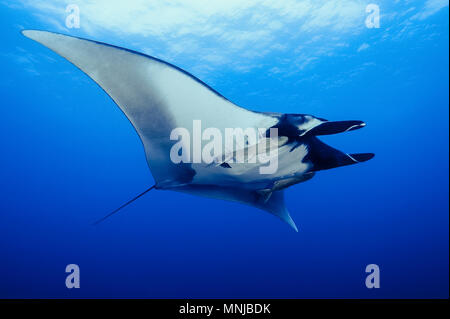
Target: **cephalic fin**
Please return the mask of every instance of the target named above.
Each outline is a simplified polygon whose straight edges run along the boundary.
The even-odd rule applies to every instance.
[[[330,121],[324,122],[316,126],[304,134],[311,134],[317,136],[326,135],[330,135],[344,132],[351,131],[362,128],[366,125],[363,121],[357,121],[351,120],[353,121]]]
[[[369,160],[373,158],[375,154],[371,153],[360,153],[348,154],[340,151],[324,143],[317,138],[313,136],[310,141],[310,152],[307,154],[313,164],[312,171],[317,171],[329,169],[364,162]]]

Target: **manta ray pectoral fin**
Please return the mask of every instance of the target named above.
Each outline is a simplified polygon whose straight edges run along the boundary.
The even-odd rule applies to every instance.
[[[265,201],[253,205],[267,211],[274,215],[278,217],[289,225],[298,233],[298,229],[296,225],[285,206],[284,199],[284,191],[276,191],[270,192],[268,197]]]
[[[264,203],[268,203],[267,202],[270,198],[273,192],[273,190],[271,189],[264,189],[256,191],[259,195],[260,196],[260,200]]]
[[[310,134],[317,136],[324,135],[330,135],[350,131],[362,128],[367,124],[361,121],[328,121],[320,124],[305,133]]]
[[[121,110],[134,127],[143,144],[147,162],[158,187],[165,187],[168,181],[170,187],[191,182],[197,173],[190,163],[173,163],[170,154],[175,141],[169,138],[175,128],[193,129],[193,121],[201,119],[202,126],[215,128],[222,130],[233,127],[271,127],[278,121],[274,117],[258,112],[254,112],[236,105],[190,73],[160,59],[142,53],[108,44],[51,32],[32,30],[22,30],[23,35],[43,45],[73,64],[102,88]]]
[[[178,191],[206,197],[230,201],[237,202],[251,206],[273,214],[291,226],[294,230],[298,232],[298,230],[295,224],[285,206],[284,197],[284,190],[273,191],[266,201],[262,200],[261,196],[257,191],[233,187],[223,187],[216,185],[198,185],[192,184],[173,189],[174,191]]]

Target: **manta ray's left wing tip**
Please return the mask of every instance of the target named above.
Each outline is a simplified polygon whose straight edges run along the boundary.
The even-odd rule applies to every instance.
[[[32,39],[40,32],[44,32],[42,31],[27,29],[25,29],[20,31],[22,35],[23,35],[28,38]]]
[[[45,46],[49,47],[48,43],[54,41],[60,36],[65,36],[61,34],[54,32],[39,30],[29,29],[25,29],[20,31],[22,35],[28,38],[44,45]]]
[[[46,31],[36,30],[29,29],[25,29],[20,31],[22,35],[28,38],[44,45],[47,46],[49,46],[44,43],[47,40],[49,40],[49,36],[56,35],[58,34]]]

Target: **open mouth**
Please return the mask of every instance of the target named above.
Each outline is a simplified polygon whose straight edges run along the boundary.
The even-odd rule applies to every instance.
[[[314,127],[304,134],[304,137],[308,138],[309,150],[309,159],[313,164],[313,171],[316,171],[328,169],[364,162],[373,158],[375,154],[373,153],[358,153],[348,154],[338,150],[324,143],[317,138],[317,136],[336,134],[356,130],[365,127],[365,123],[361,121],[326,121]]]

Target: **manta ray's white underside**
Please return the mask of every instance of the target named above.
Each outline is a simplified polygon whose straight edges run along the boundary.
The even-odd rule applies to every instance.
[[[316,136],[340,133],[361,128],[366,124],[360,121],[342,121],[332,122],[309,115],[299,114],[264,113],[247,110],[234,104],[203,82],[187,72],[165,61],[137,52],[103,43],[45,31],[25,30],[23,34],[47,47],[72,63],[97,83],[115,102],[133,125],[143,144],[148,164],[155,180],[155,188],[191,193],[197,195],[244,203],[272,213],[288,223],[293,229],[298,230],[285,207],[283,189],[291,185],[310,179],[316,171],[367,161],[373,157],[373,153],[347,154],[337,150],[321,142]],[[225,161],[220,165],[210,165],[202,163],[176,163],[171,160],[170,152],[175,142],[169,138],[174,128],[183,128],[193,132],[194,120],[201,120],[202,128],[215,128],[222,132],[227,128],[262,130],[277,129],[278,170],[268,175],[260,174],[261,163],[239,163],[230,165]],[[247,150],[255,145],[247,145],[243,147]]]
[[[256,167],[245,169],[246,174],[220,167],[200,164],[174,164],[170,159],[169,154],[174,142],[169,139],[171,131],[177,127],[192,128],[193,120],[201,119],[203,127],[213,127],[222,130],[226,128],[269,128],[277,123],[277,119],[269,114],[251,111],[236,105],[195,77],[179,68],[163,61],[134,51],[98,42],[45,31],[25,30],[23,34],[47,47],[72,63],[91,78],[113,99],[133,125],[144,145],[147,161],[158,188],[170,189],[215,198],[241,202],[267,211],[281,218],[297,230],[295,225],[285,207],[283,191],[276,191],[261,199],[255,191],[266,187],[268,178],[255,173]],[[299,160],[289,164],[281,158],[279,174],[291,175],[305,165]],[[304,148],[297,148],[299,159],[306,155]],[[230,182],[221,184],[221,180]],[[300,167],[289,167],[292,164]],[[287,148],[280,152],[287,152]]]

